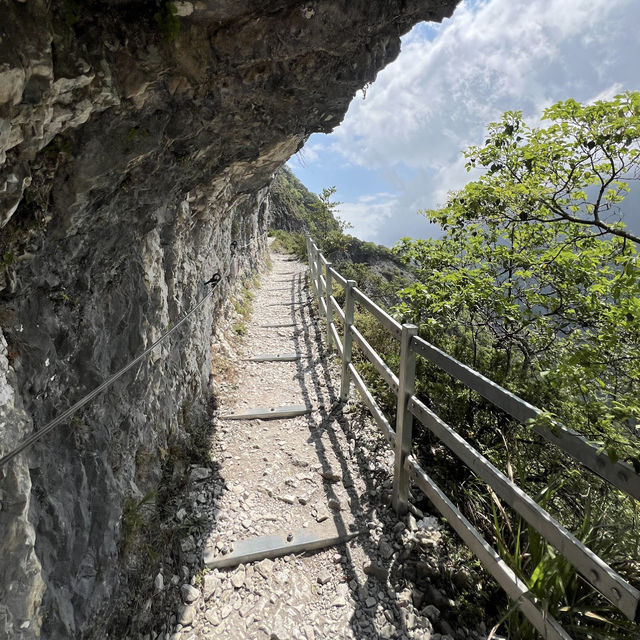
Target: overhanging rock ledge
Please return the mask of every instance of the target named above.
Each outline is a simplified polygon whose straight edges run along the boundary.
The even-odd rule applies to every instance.
[[[91,637],[111,628],[111,612],[132,596],[128,578],[137,566],[123,545],[131,524],[122,512],[156,489],[168,467],[167,452],[189,448],[211,412],[210,348],[212,329],[235,276],[230,244],[237,240],[240,275],[260,261],[268,213],[268,186],[272,172],[298,150],[313,131],[329,131],[340,122],[354,93],[399,53],[400,36],[420,20],[439,20],[452,13],[456,0],[325,0],[314,2],[250,0],[151,2],[120,0],[3,0],[0,15],[0,451],[5,453],[140,352],[203,295],[202,282],[218,269],[224,276],[211,301],[187,331],[161,348],[143,365],[64,426],[0,471],[0,639]]]

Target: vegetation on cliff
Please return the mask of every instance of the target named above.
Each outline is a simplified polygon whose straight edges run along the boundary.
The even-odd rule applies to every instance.
[[[306,259],[306,248],[305,233],[309,234],[323,253],[346,278],[355,279],[359,287],[379,303],[390,306],[400,301],[396,292],[414,282],[411,266],[406,265],[403,260],[386,247],[363,241],[344,232],[350,227],[334,214],[340,203],[331,200],[335,193],[334,187],[326,188],[318,195],[311,193],[285,165],[276,173],[270,189],[270,235],[274,236],[273,249],[297,255],[300,259]]]

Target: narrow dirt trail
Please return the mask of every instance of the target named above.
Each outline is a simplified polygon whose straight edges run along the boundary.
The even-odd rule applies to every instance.
[[[333,356],[326,352],[311,302],[304,264],[273,253],[273,269],[264,275],[254,300],[251,321],[245,337],[239,342],[232,383],[226,384],[221,394],[212,458],[220,464],[214,486],[204,487],[215,499],[215,531],[205,543],[209,557],[227,555],[238,541],[271,534],[293,537],[297,532],[330,529],[357,534],[349,542],[321,550],[247,563],[231,569],[213,569],[197,582],[182,586],[183,603],[172,638],[186,640],[204,638],[294,640],[365,638],[447,639],[447,634],[435,633],[434,624],[444,633],[451,630],[435,605],[447,606],[446,598],[433,588],[429,600],[412,588],[413,578],[433,573],[440,532],[436,522],[397,521],[388,503],[393,455],[373,426],[339,404],[339,371]],[[224,418],[259,407],[276,407],[284,405],[305,405],[310,412],[294,418],[239,420]],[[299,360],[288,362],[251,362],[246,359],[263,354],[298,354]],[[271,324],[293,325],[276,328],[261,326]],[[203,485],[214,480],[203,478]]]

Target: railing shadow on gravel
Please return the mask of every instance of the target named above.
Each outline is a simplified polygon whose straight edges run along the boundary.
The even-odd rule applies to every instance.
[[[308,287],[299,279],[292,286],[292,302],[291,319],[295,326],[294,331],[296,350],[302,357],[297,364],[297,378],[302,396],[306,405],[311,407],[312,400],[305,379],[307,373],[316,397],[328,396],[329,404],[323,403],[316,409],[320,419],[308,418],[309,439],[315,446],[316,454],[324,475],[329,477],[336,471],[329,458],[335,458],[349,502],[344,506],[335,488],[338,484],[328,480],[323,483],[325,503],[336,499],[345,510],[327,510],[338,531],[345,534],[352,532],[344,516],[350,513],[353,518],[353,529],[367,535],[368,524],[379,520],[387,520],[383,535],[391,542],[395,536],[391,524],[398,522],[394,516],[381,517],[380,489],[369,470],[374,452],[355,446],[352,452],[358,468],[368,470],[360,475],[365,483],[365,490],[360,497],[356,490],[356,481],[351,472],[352,463],[347,458],[349,450],[345,451],[334,430],[338,426],[348,440],[357,440],[356,434],[349,428],[349,421],[344,418],[339,392],[329,366],[330,354],[324,345],[320,328],[309,304],[311,297]],[[403,608],[397,596],[403,578],[402,563],[397,563],[385,570],[377,545],[368,537],[361,545],[374,572],[378,571],[378,576],[368,574],[364,582],[359,579],[359,573],[350,552],[350,543],[345,544],[344,563],[339,564],[357,610],[350,621],[355,637],[382,638],[376,627],[385,626],[376,620],[378,593],[384,589],[386,611],[392,612],[392,622],[395,633],[405,633],[409,631]],[[322,436],[327,435],[332,451],[327,452]],[[367,598],[374,598],[376,605],[366,605]],[[385,575],[388,571],[391,590],[387,588]],[[313,353],[317,346],[317,356]]]

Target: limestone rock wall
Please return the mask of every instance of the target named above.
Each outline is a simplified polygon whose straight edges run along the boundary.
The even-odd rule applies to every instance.
[[[191,322],[90,406],[0,470],[0,638],[63,638],[88,636],[109,616],[109,603],[123,584],[122,518],[125,499],[142,497],[160,482],[163,455],[172,441],[191,437],[185,418],[207,420],[211,413],[210,346],[212,329],[234,279],[232,241],[238,241],[239,273],[253,269],[264,251],[268,186],[272,172],[298,150],[312,131],[329,131],[340,121],[354,93],[399,53],[399,36],[420,20],[437,20],[452,12],[455,0],[366,0],[300,2],[296,0],[182,0],[176,3],[121,0],[1,0],[0,11],[0,454],[54,417],[143,350],[207,292],[203,282],[218,270],[223,276],[217,290]]]

